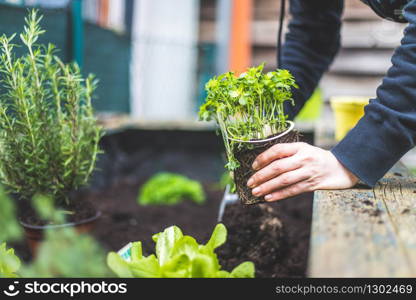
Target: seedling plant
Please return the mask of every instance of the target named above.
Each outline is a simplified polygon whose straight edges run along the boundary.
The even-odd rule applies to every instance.
[[[239,167],[239,163],[234,155],[235,151],[242,147],[250,147],[250,143],[241,143],[245,141],[262,140],[287,130],[287,117],[284,112],[284,102],[292,100],[292,89],[297,87],[294,78],[289,71],[281,69],[271,72],[263,73],[264,64],[251,68],[237,77],[232,71],[213,78],[206,84],[207,97],[205,103],[201,106],[199,114],[200,119],[206,121],[214,120],[219,126],[225,144],[228,160],[227,169],[233,171]]]

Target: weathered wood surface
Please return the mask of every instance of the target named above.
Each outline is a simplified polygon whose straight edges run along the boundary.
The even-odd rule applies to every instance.
[[[348,190],[320,191],[315,192],[309,263],[309,277],[416,277],[416,179],[412,178],[404,165],[398,164],[380,181],[374,189],[362,187]]]

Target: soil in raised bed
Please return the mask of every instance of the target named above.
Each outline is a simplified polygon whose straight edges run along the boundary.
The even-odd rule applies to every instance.
[[[219,206],[223,192],[212,184],[220,178],[223,163],[221,156],[223,146],[218,137],[213,134],[165,132],[150,132],[126,131],[104,138],[102,145],[106,153],[99,162],[99,171],[95,175],[87,197],[104,214],[97,222],[92,234],[103,246],[108,251],[115,251],[132,241],[142,241],[145,254],[154,253],[154,243],[151,239],[152,235],[172,225],[177,225],[188,235],[193,235],[201,244],[206,242],[217,222]],[[226,209],[223,220],[229,231],[228,242],[219,249],[219,257],[225,270],[230,270],[242,261],[251,260],[256,264],[256,277],[300,277],[305,276],[307,261],[310,225],[312,208],[312,194],[302,196],[270,204],[246,207],[239,203]],[[207,202],[201,206],[189,201],[173,206],[140,206],[137,202],[139,187],[154,174],[160,171],[177,172],[189,177],[203,182],[207,195]],[[26,244],[22,242],[13,244],[19,256],[26,261],[31,260]],[[261,220],[265,225],[266,230],[261,230]],[[251,253],[246,249],[254,249]]]
[[[149,255],[155,252],[155,244],[152,240],[152,235],[162,231],[168,227],[174,225],[179,226],[185,234],[193,236],[201,243],[205,242],[217,223],[219,207],[224,192],[214,184],[205,184],[204,188],[207,198],[205,204],[199,205],[191,201],[185,200],[180,204],[172,206],[142,206],[138,204],[137,199],[138,192],[142,183],[132,183],[128,180],[121,180],[106,189],[92,191],[85,196],[87,201],[91,202],[102,214],[95,224],[91,234],[106,251],[117,251],[130,242],[137,241],[142,241],[143,250],[144,254]],[[28,263],[32,258],[28,246],[24,240],[11,244],[20,258]]]
[[[90,200],[98,210],[102,211],[102,216],[96,223],[93,235],[103,246],[107,251],[120,249],[130,241],[144,241],[144,252],[148,254],[154,252],[154,244],[151,239],[152,235],[172,225],[178,225],[186,234],[194,236],[201,244],[217,224],[219,205],[224,191],[214,185],[218,182],[224,169],[224,162],[222,157],[223,149],[221,138],[216,135],[214,131],[156,130],[141,130],[130,129],[108,134],[101,139],[101,146],[105,153],[100,157],[96,171],[92,177],[91,184],[83,193],[84,200]],[[152,176],[161,171],[178,173],[203,183],[208,198],[204,205],[198,205],[192,202],[186,201],[176,206],[141,206],[136,202],[140,186]],[[19,256],[26,261],[30,261],[31,257],[26,244],[23,240],[12,244]]]
[[[93,234],[106,249],[116,251],[128,243],[134,241],[142,241],[144,253],[148,255],[155,252],[155,244],[152,240],[152,235],[162,231],[166,228],[173,225],[180,227],[185,234],[193,236],[200,242],[204,242],[208,233],[212,231],[217,222],[219,205],[222,198],[223,191],[212,185],[204,185],[207,197],[205,204],[199,205],[191,201],[186,201],[174,206],[142,206],[137,203],[137,197],[139,184],[133,184],[126,182],[121,182],[109,189],[90,194],[90,198],[98,209],[102,212],[102,216],[97,222]]]
[[[306,276],[312,210],[312,193],[273,203],[262,204],[251,206],[245,206],[239,203],[227,206],[222,221],[228,229],[228,242],[217,250],[220,262],[224,269],[229,271],[242,262],[247,261],[253,261],[256,267],[256,277],[264,278],[279,277],[302,277]],[[90,194],[90,200],[102,211],[103,215],[97,222],[92,234],[103,246],[108,251],[116,251],[129,242],[139,240],[143,242],[143,249],[146,256],[154,252],[154,243],[150,236],[172,225],[178,225],[186,234],[194,236],[200,243],[205,243],[208,239],[217,222],[218,210],[223,193],[213,186],[205,186],[207,197],[207,203],[201,206],[189,201],[185,201],[178,205],[169,207],[163,206],[139,206],[136,201],[138,189],[137,184],[121,182],[111,188]],[[26,243],[22,242],[12,244],[19,256],[27,262],[31,259]]]
[[[256,277],[265,278],[294,277],[305,277],[306,275],[310,233],[312,213],[312,203],[313,193],[308,193],[296,197],[276,202],[251,206],[243,206],[239,202],[226,207],[222,221],[228,229],[228,238],[227,243],[218,249],[218,255],[223,269],[230,270],[244,261],[252,261],[256,267]]]
[[[89,202],[84,200],[85,195],[78,193],[75,199],[68,205],[61,205],[56,208],[66,211],[70,211],[74,214],[67,215],[65,219],[66,223],[78,223],[94,217],[97,213],[94,207]],[[44,226],[54,224],[53,222],[48,222],[40,218],[38,214],[29,201],[20,201],[18,207],[18,211],[19,219],[25,224],[33,226]]]

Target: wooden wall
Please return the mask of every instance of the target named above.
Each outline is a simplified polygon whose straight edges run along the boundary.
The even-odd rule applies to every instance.
[[[321,83],[326,98],[336,95],[349,95],[374,96],[376,89],[390,65],[390,60],[394,50],[400,43],[404,25],[383,20],[359,0],[345,0],[344,20],[342,32],[342,49],[330,70],[323,79]],[[274,69],[276,65],[276,50],[280,0],[254,0],[252,32],[252,64],[256,65],[266,61],[268,69]],[[215,0],[202,0],[200,31],[200,42],[213,42],[215,38]],[[286,24],[291,16],[287,15]]]

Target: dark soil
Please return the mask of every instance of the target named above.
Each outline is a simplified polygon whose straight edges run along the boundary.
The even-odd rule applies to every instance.
[[[72,200],[72,202],[68,205],[58,207],[56,208],[71,212],[73,213],[66,216],[66,222],[76,224],[82,222],[95,216],[97,212],[93,205],[89,202],[85,201],[86,195],[78,194],[77,196],[77,200]],[[47,222],[38,216],[35,210],[29,203],[28,201],[20,201],[19,214],[19,218],[21,222],[30,226],[43,226],[52,224],[54,223]]]
[[[306,273],[309,244],[313,194],[309,193],[296,197],[273,203],[245,206],[238,203],[226,207],[222,222],[226,225],[228,232],[228,238],[226,244],[219,248],[217,252],[223,269],[230,271],[241,262],[248,261],[254,262],[256,269],[256,278],[306,277]],[[214,227],[217,223],[218,209],[223,193],[212,186],[206,186],[207,194],[207,201],[205,205],[200,206],[189,201],[171,207],[139,206],[136,201],[139,184],[120,183],[110,188],[89,194],[89,198],[103,214],[96,224],[92,234],[102,245],[108,251],[117,251],[131,241],[142,241],[144,253],[148,255],[155,252],[154,243],[151,238],[153,234],[161,231],[171,225],[178,225],[185,234],[192,235],[201,243],[206,243]],[[26,244],[21,242],[12,245],[23,260],[29,261],[31,257]]]
[[[224,163],[222,159],[223,147],[221,138],[212,131],[154,130],[142,130],[128,129],[105,136],[102,140],[101,145],[104,150],[105,154],[99,161],[99,170],[94,174],[93,187],[88,197],[103,214],[101,218],[97,223],[94,235],[108,250],[118,250],[130,241],[142,241],[145,253],[154,253],[154,244],[151,239],[152,235],[159,232],[172,225],[177,225],[183,230],[185,234],[192,235],[200,241],[208,235],[213,229],[217,220],[219,205],[224,191],[215,188],[214,183],[218,182],[224,169]],[[141,206],[136,202],[140,186],[156,173],[164,171],[178,173],[203,183],[207,196],[206,204],[200,206],[187,200],[176,206]]]
[[[106,249],[116,251],[120,249],[129,242],[136,241],[143,241],[143,251],[148,255],[155,252],[152,235],[162,231],[166,228],[173,225],[179,226],[185,234],[194,236],[200,243],[205,242],[208,234],[212,231],[216,224],[218,215],[219,205],[223,195],[223,191],[216,189],[212,186],[206,185],[205,189],[207,196],[206,204],[200,205],[196,204],[190,201],[185,201],[178,205],[172,206],[140,206],[137,202],[137,197],[140,184],[132,184],[125,182],[120,183],[106,190],[99,192],[92,193],[89,198],[103,214],[101,218],[97,221],[93,234]]]
[[[236,152],[235,155],[236,159],[240,162],[240,166],[234,173],[237,191],[242,203],[246,205],[250,205],[264,202],[264,197],[256,197],[252,195],[251,189],[247,187],[247,182],[249,179],[255,172],[252,168],[252,165],[257,156],[266,150],[275,145],[281,143],[290,143],[299,141],[299,133],[296,131],[291,131],[291,132],[281,137],[274,140],[262,143],[255,143],[251,144],[253,148],[251,149],[247,149],[245,148]]]
[[[228,230],[228,242],[217,250],[223,269],[230,270],[244,261],[253,261],[256,268],[256,277],[265,278],[298,277],[306,277],[312,210],[313,193],[308,193],[299,196],[281,201],[253,206],[244,206],[239,203],[227,206],[223,218],[223,222]]]

